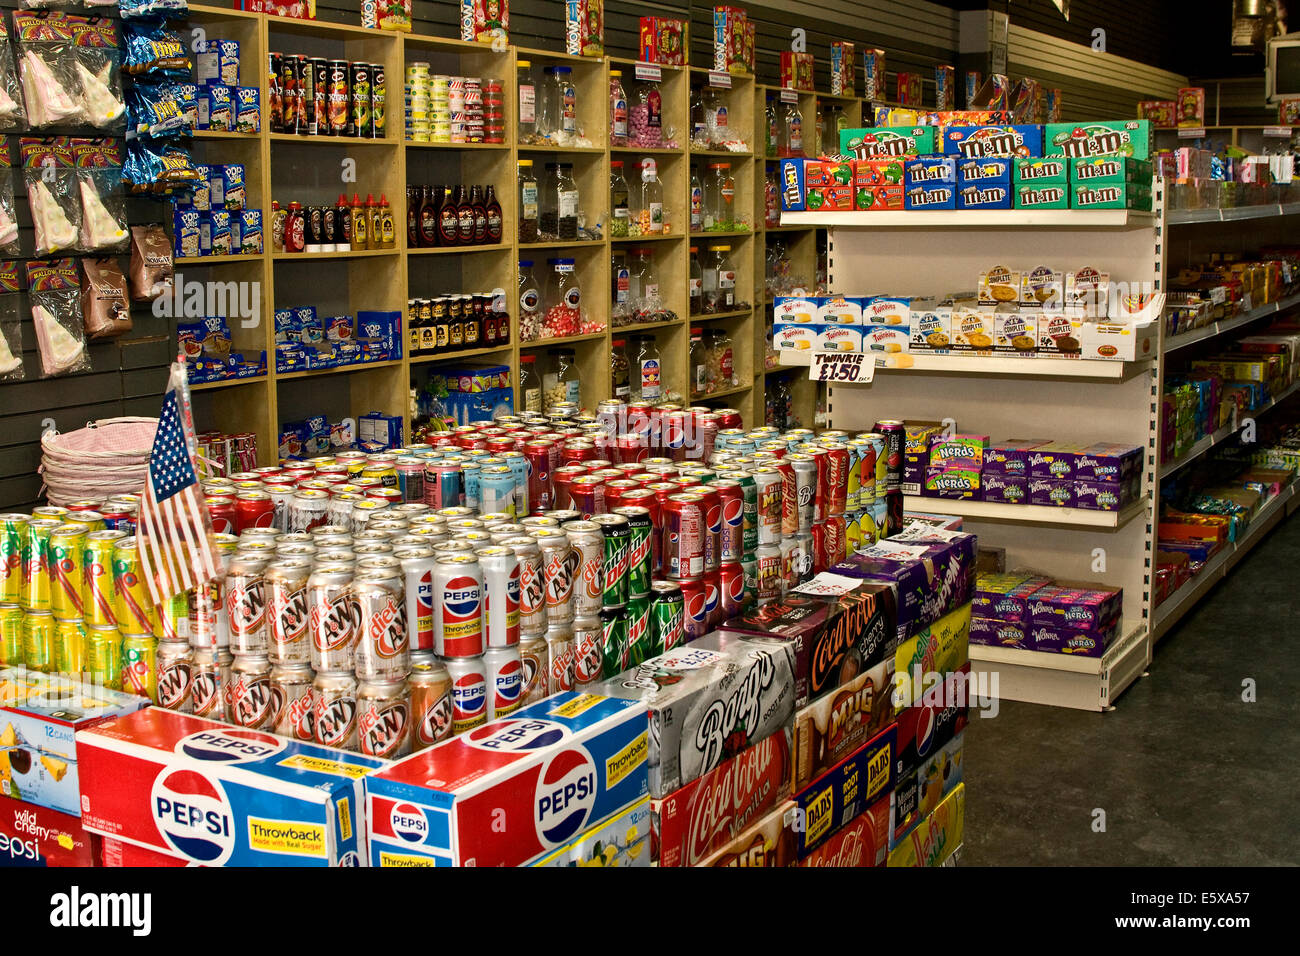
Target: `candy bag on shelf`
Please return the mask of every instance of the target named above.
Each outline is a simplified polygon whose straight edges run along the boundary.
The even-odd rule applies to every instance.
[[[192,66],[184,41],[177,32],[165,28],[159,23],[132,23],[127,28],[124,67],[132,75],[169,76],[176,79],[187,79],[191,74]]]
[[[23,274],[22,263],[15,261],[0,262],[0,381],[17,381],[26,377],[22,357],[20,299],[18,295],[23,286]]]
[[[80,87],[80,102],[86,123],[100,129],[120,129],[125,124],[125,103],[122,93],[119,72],[119,53],[117,32],[113,21],[98,17],[76,17],[71,19],[70,27],[73,37],[73,68]]]
[[[181,19],[185,18],[189,11],[187,0],[121,0],[111,4],[119,7],[120,14],[124,21],[170,18]],[[87,0],[87,6],[92,4]]]
[[[126,161],[121,172],[129,194],[164,196],[178,190],[183,191],[190,188],[201,179],[188,153],[184,149],[170,144],[148,143],[137,140],[128,144]]]
[[[163,78],[158,80],[149,79],[136,81],[129,94],[131,127],[136,135],[154,138],[179,135],[192,130],[193,123],[190,114],[191,101],[187,98],[183,84]]]
[[[13,15],[14,28],[18,49],[18,64],[29,127],[35,129],[86,123],[77,73],[72,18],[61,12],[39,12],[16,11]]]
[[[42,378],[91,369],[83,333],[78,272],[75,258],[31,262],[26,263],[28,294],[42,367]]]
[[[88,258],[81,260],[85,278],[81,293],[83,326],[88,337],[92,340],[111,338],[132,330],[133,326],[126,294],[126,280],[116,260],[111,258]]]
[[[123,154],[120,142],[113,139],[77,139],[71,141],[74,161],[78,169],[78,193],[81,203],[81,225],[79,235],[81,251],[125,251],[128,235],[124,202],[121,186]]]
[[[170,298],[173,293],[173,262],[171,245],[162,226],[154,224],[131,227],[131,252],[129,268],[131,299],[136,302],[150,302],[160,297]]]

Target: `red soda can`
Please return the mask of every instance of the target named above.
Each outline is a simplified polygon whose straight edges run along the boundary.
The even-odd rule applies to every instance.
[[[845,513],[850,455],[848,448],[841,443],[826,443],[827,484],[828,488],[827,507],[827,514],[841,516]]]
[[[205,506],[209,513],[215,533],[237,534],[235,503],[234,496],[216,495],[205,497]],[[116,526],[116,522],[127,516],[111,514],[107,511],[104,512],[106,527]]]
[[[596,457],[596,450],[594,444],[584,441],[566,441],[562,449],[561,458],[563,465],[577,464]]]
[[[704,573],[704,540],[706,535],[704,511],[699,497],[690,495],[671,495],[663,506],[663,567],[666,575],[673,578],[698,578]]]
[[[829,513],[830,495],[830,486],[829,482],[830,468],[828,459],[829,453],[828,449],[822,446],[812,445],[803,445],[799,451],[814,458],[816,465],[816,478],[813,507],[814,511],[813,517],[814,523],[824,522]]]
[[[613,465],[612,468],[620,472],[625,476],[630,478],[642,470],[642,462],[625,462]]]
[[[706,604],[706,589],[703,577],[681,579],[677,583],[681,586],[684,608],[684,643],[705,635],[709,632]]]
[[[707,463],[710,459],[715,447],[717,435],[722,427],[716,414],[709,410],[703,413],[694,413],[694,449],[687,448],[687,457]]]
[[[833,566],[845,560],[846,540],[846,518],[842,515],[830,515],[827,519],[824,532],[826,556],[826,567]]]
[[[720,571],[706,572],[702,579],[704,585],[705,599],[706,625],[709,631],[715,629],[722,623],[723,617],[721,594],[721,582]]]
[[[622,495],[628,492],[641,490],[641,483],[625,478],[611,479],[605,482],[605,503],[608,510],[612,512],[616,508],[623,506]]]
[[[720,409],[714,409],[712,413],[718,420],[719,428],[743,428],[743,419],[742,414],[739,410],[732,408],[722,408]]]
[[[743,610],[745,593],[744,570],[740,560],[724,562],[720,568],[719,577],[720,599],[722,620],[725,621],[738,614]]]
[[[720,502],[720,562],[724,564],[730,562],[739,562],[743,554],[744,522],[743,518],[744,498],[743,490],[739,481],[728,479],[719,479],[707,487],[718,494]]]
[[[528,499],[531,512],[538,513],[553,509],[555,505],[550,457],[551,442],[538,440],[527,443],[525,447],[525,455],[529,464],[528,485]]]
[[[816,574],[826,570],[829,566],[827,544],[827,531],[826,522],[814,522],[811,528],[813,543],[812,555],[813,561],[813,573]]]
[[[765,442],[759,447],[758,451],[769,453],[778,459],[783,459],[789,450],[789,443],[778,440],[776,441]]]
[[[583,463],[590,473],[593,473],[600,470],[612,467],[613,462],[607,459],[601,458],[592,458],[584,461]]]
[[[705,530],[704,569],[706,574],[717,571],[722,563],[721,535],[722,531],[722,519],[721,498],[718,492],[710,485],[700,485],[688,492],[701,498],[705,521]]]
[[[584,519],[588,519],[593,515],[606,513],[605,488],[603,480],[593,475],[581,475],[572,479],[569,485],[569,492],[573,510],[580,511]]]
[[[263,491],[250,491],[239,494],[234,504],[235,533],[240,534],[247,528],[272,528],[275,508],[273,500],[269,494]]]
[[[781,531],[783,536],[794,535],[799,529],[798,492],[795,471],[793,462],[778,460],[769,465],[781,474],[782,506],[782,516]]]
[[[645,486],[646,490],[654,492],[657,500],[662,508],[671,496],[682,493],[684,489],[679,485],[672,482],[664,481],[651,482]]]
[[[666,480],[678,486],[681,491],[691,490],[699,486],[701,482],[697,476],[691,475],[675,475]]]
[[[560,509],[571,508],[570,485],[573,479],[588,474],[588,470],[584,465],[573,465],[566,465],[556,470],[552,476],[552,481],[554,492],[554,507]]]
[[[627,463],[638,463],[649,455],[648,441],[644,435],[636,433],[619,435],[616,441],[616,453],[620,462]]]
[[[273,482],[276,477],[281,473],[282,469],[278,466],[260,466],[252,470],[252,473],[256,474],[263,482]]]
[[[502,435],[497,435],[487,439],[485,443],[485,447],[494,454],[499,454],[506,451],[510,451],[516,449],[516,439]]]
[[[687,435],[691,416],[683,412],[673,412],[661,417],[661,442],[664,452],[675,461],[681,461],[685,459],[685,451]]]

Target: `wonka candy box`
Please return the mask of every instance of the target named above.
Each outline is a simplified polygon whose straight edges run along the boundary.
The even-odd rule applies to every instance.
[[[83,825],[93,832],[187,861],[214,866],[316,866],[363,865],[366,844],[363,778],[387,762],[151,707],[77,732],[77,744],[83,774],[81,800]]]
[[[0,797],[0,868],[21,867],[87,867],[99,865],[100,837],[84,830],[80,818],[33,804]]]
[[[888,867],[922,867],[943,865],[961,845],[964,831],[964,805],[965,795],[964,784],[958,784],[952,792],[900,842],[890,850]]]
[[[1007,475],[985,471],[981,476],[980,499],[989,503],[1027,504],[1029,496],[1029,479],[1023,475]]]
[[[80,754],[75,741],[75,734],[108,718],[131,713],[149,705],[148,699],[20,668],[0,668],[0,795],[76,816],[80,814]]]
[[[1099,442],[1084,447],[1074,455],[1073,477],[1083,481],[1119,483],[1130,479],[1140,471],[1142,450],[1139,446],[1105,442]]]
[[[1125,484],[1082,481],[1076,479],[1074,483],[1075,507],[1087,510],[1102,511],[1118,511],[1125,507],[1133,498],[1130,485]]]
[[[864,70],[863,74],[864,80],[863,98],[869,100],[885,99],[887,95],[886,86],[886,63],[884,50],[873,48],[868,48],[863,51]]]
[[[370,863],[376,866],[514,866],[559,850],[594,824],[647,796],[646,773],[649,745],[644,708],[636,702],[614,700],[588,693],[563,692],[395,763],[367,782],[366,797],[371,826]]]
[[[970,643],[985,646],[995,646],[1014,649],[1031,650],[1036,649],[1029,635],[1030,625],[1026,622],[1018,622],[1004,621],[991,618],[973,618],[971,622]]]
[[[528,865],[534,867],[649,867],[651,863],[651,811],[649,798],[645,797],[592,826],[578,837],[558,849],[532,861]]]
[[[1041,478],[1061,480],[1075,478],[1074,470],[1077,454],[1088,446],[1077,443],[1050,441],[1028,451],[1028,474],[1030,478]]]
[[[985,454],[989,444],[989,436],[973,434],[953,434],[946,437],[939,435],[932,437],[929,444],[929,467],[938,469],[959,468],[979,471],[983,466]]]
[[[794,865],[796,858],[796,836],[794,824],[797,807],[788,801],[737,835],[719,851],[699,862],[701,867],[785,867]]]
[[[868,807],[892,795],[895,779],[896,728],[892,724],[859,749],[817,778],[795,796],[795,852],[801,860],[827,842],[834,833],[857,817]]]
[[[1150,158],[1151,126],[1149,120],[1127,120],[1125,121],[1074,123],[1048,123],[1044,129],[1042,154],[1046,157],[1061,156],[1071,158],[1110,155],[1130,156],[1136,159],[1146,160]]]
[[[913,705],[937,679],[934,675],[941,675],[960,670],[967,663],[971,614],[970,604],[965,604],[957,610],[933,623],[899,645],[895,653],[895,682],[894,705],[897,713]]]
[[[634,703],[643,720],[648,712],[649,728],[648,774],[650,794],[658,800],[711,770],[746,747],[786,727],[794,714],[796,693],[794,648],[791,642],[753,639],[734,633],[715,632],[647,661],[615,678],[587,688],[593,693]]]
[[[793,751],[790,731],[787,727],[748,747],[716,768],[660,800],[651,801],[654,859],[662,866],[695,866],[710,855],[723,849],[744,830],[787,800],[791,794]]]
[[[956,499],[976,500],[980,499],[981,479],[979,470],[953,468],[927,470],[921,493],[926,496]]]
[[[1087,657],[1101,657],[1118,636],[1120,618],[1115,618],[1110,624],[1096,631],[1082,631],[1073,628],[1034,624],[1028,626],[1027,640],[1032,650],[1044,652],[1070,654]]]
[[[946,155],[954,155],[971,159],[998,157],[1010,158],[1038,156],[1043,155],[1043,127],[1036,125],[986,125],[982,126],[950,126],[945,129],[942,144],[942,152]]]
[[[1032,478],[1028,479],[1028,503],[1035,506],[1056,507],[1076,507],[1075,482],[1071,479]]]
[[[1059,581],[1036,591],[1029,599],[1027,606],[1032,623],[1083,630],[1100,630],[1118,617],[1122,608],[1122,588],[1099,588],[1085,583]]]
[[[977,576],[975,589],[972,599],[972,613],[973,617],[994,618],[1006,621],[1021,622],[1029,620],[1031,614],[1029,601],[1033,594],[1052,583],[1048,578],[1028,572],[1006,572],[999,574],[981,574]]]
[[[911,127],[875,127],[859,129],[844,129],[840,131],[840,153],[859,159],[867,159],[881,157],[912,157],[935,153],[935,127],[927,126]]]
[[[797,863],[802,867],[864,868],[885,866],[888,858],[890,815],[890,799],[882,798],[830,837],[823,845]]]
[[[887,726],[894,717],[892,698],[895,661],[890,655],[798,711],[794,723],[794,757],[792,769],[793,790],[801,790],[813,779],[859,748]]]

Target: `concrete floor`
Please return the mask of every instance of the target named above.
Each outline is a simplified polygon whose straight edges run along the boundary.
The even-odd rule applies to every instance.
[[[974,719],[965,734],[967,803],[962,865],[1300,865],[1300,790],[1296,777],[1300,738],[1300,626],[1300,519],[1285,521],[1157,645],[1148,676],[1132,684],[1109,713],[1099,714],[1004,701],[996,719]],[[1256,680],[1256,703],[1243,703],[1243,679]],[[1096,809],[1105,810],[1105,832],[1093,832]]]

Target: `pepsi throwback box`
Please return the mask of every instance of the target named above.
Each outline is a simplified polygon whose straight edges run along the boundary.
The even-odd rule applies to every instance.
[[[964,784],[958,784],[939,806],[889,852],[888,867],[922,867],[943,865],[961,845],[964,831]]]
[[[795,822],[796,852],[800,861],[825,843],[833,834],[878,801],[892,797],[894,782],[894,756],[896,748],[896,727],[891,724],[876,737],[814,781],[794,797],[798,812]]]
[[[151,707],[77,733],[82,769],[82,817],[87,830],[188,861],[211,866],[358,866],[364,863],[365,833],[363,777],[385,765],[384,761]]]
[[[719,630],[743,634],[749,639],[786,641],[793,646],[795,660],[795,707],[801,707],[833,690],[887,657],[897,632],[895,591],[889,585],[876,582],[863,582],[844,593],[815,596],[792,592],[765,605],[729,619]]]
[[[652,801],[652,825],[654,857],[661,867],[698,865],[708,856],[721,850],[750,825],[789,798],[791,794],[792,747],[790,729],[784,728],[745,749],[716,768],[660,800]]]
[[[825,843],[797,864],[802,867],[866,868],[885,866],[888,858],[889,839],[890,801],[886,796],[872,805],[850,823],[839,830]]]
[[[395,763],[366,781],[371,863],[377,866],[517,866],[562,849],[592,827],[647,796],[646,770],[649,744],[644,707],[637,703],[577,692],[563,692]]]
[[[652,796],[659,800],[720,765],[724,760],[789,725],[795,709],[796,690],[794,649],[788,642],[756,639],[733,633],[713,632],[590,688],[591,692],[636,702],[649,719],[649,787]]]
[[[22,668],[0,669],[0,793],[8,797],[76,816],[81,814],[79,761],[75,733],[109,717],[131,713],[147,706],[150,700]]]
[[[651,800],[647,796],[593,826],[569,843],[530,862],[531,867],[650,867],[652,860]]]
[[[0,868],[19,867],[86,867],[98,865],[100,838],[83,829],[81,818],[28,803],[0,797]]]

